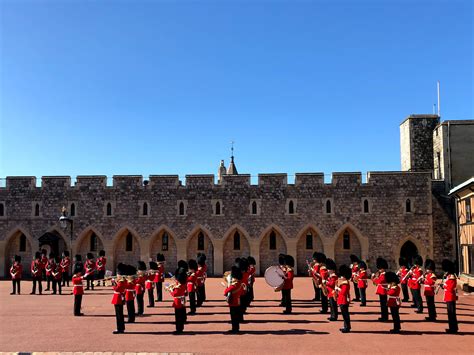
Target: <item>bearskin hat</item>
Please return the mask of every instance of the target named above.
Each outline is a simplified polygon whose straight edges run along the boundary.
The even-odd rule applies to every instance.
[[[445,272],[450,273],[454,273],[455,271],[455,264],[451,261],[447,259],[444,259],[442,262],[442,270]]]
[[[73,274],[77,274],[82,273],[83,269],[82,263],[80,264],[75,264],[75,265],[74,269]]]
[[[187,272],[188,268],[188,265],[186,261],[184,260],[179,260],[177,265],[179,270],[181,268],[186,270]]]
[[[359,268],[362,269],[366,270],[367,268],[367,264],[363,261],[361,260],[358,264]]]
[[[131,265],[127,265],[127,275],[132,276],[136,275],[137,271],[137,268],[135,266]]]
[[[316,254],[317,256],[318,252],[314,252],[312,256],[313,259],[316,259]]]
[[[59,264],[61,261],[61,257],[57,256],[55,259],[55,262]]]
[[[49,254],[49,258],[52,259],[56,258],[55,257],[55,256],[54,252],[50,252]]]
[[[241,259],[242,258],[239,257],[235,258],[234,263],[235,264],[237,265],[240,261]]]
[[[141,261],[138,261],[138,270],[142,271],[146,271],[147,267],[146,269],[146,265],[145,262]]]
[[[250,256],[247,258],[249,265],[256,265],[256,261],[254,257]]]
[[[420,255],[416,255],[413,259],[414,266],[415,265],[422,266],[423,264],[423,259]]]
[[[399,284],[400,282],[399,277],[393,272],[389,271],[385,273],[385,279],[387,283],[394,283]]]
[[[241,269],[242,273],[248,271],[249,266],[248,262],[246,258],[240,258],[239,262],[236,263],[236,267],[237,266]]]
[[[326,267],[329,271],[330,270],[336,271],[337,269],[337,267],[335,261],[331,259],[327,259],[326,262]]]
[[[158,266],[156,262],[152,261],[150,261],[149,264],[150,269],[153,270],[158,270]]]
[[[242,279],[242,272],[240,268],[234,265],[231,269],[231,277],[235,279],[240,280]]]
[[[339,267],[339,276],[342,277],[343,277],[349,280],[350,279],[352,275],[352,271],[350,267],[344,264]]]
[[[434,261],[430,259],[426,259],[425,262],[424,266],[425,270],[430,270],[434,272],[436,267]]]
[[[127,275],[127,265],[123,264],[124,263],[119,263],[117,266],[117,275],[123,275],[121,276]]]
[[[41,252],[41,254],[46,256],[47,254],[47,250],[46,249],[42,249]]]
[[[278,257],[278,261],[279,265],[284,265],[285,261],[285,254],[279,254]]]
[[[377,269],[388,269],[388,265],[387,261],[383,258],[380,257],[376,259],[376,265]]]
[[[36,252],[35,255],[35,259],[40,259],[41,257],[41,253],[40,252]]]
[[[87,259],[89,259],[89,260],[94,258],[93,254],[91,253],[87,253]]]
[[[356,263],[356,262],[358,263],[360,261],[358,257],[356,255],[352,254],[350,255],[350,259],[352,263]]]
[[[408,264],[405,258],[404,257],[400,257],[399,259],[399,263],[400,267],[403,266],[408,267]]]
[[[65,250],[64,252],[63,250],[63,256],[65,257],[69,257],[70,253],[69,255],[69,251]]]
[[[176,273],[176,280],[181,284],[185,284],[187,281],[187,270],[182,268],[179,268]]]
[[[325,263],[327,259],[325,254],[323,253],[318,252],[317,254],[316,252],[315,258],[316,262],[321,263]]]
[[[157,260],[158,262],[162,262],[165,261],[165,257],[164,254],[158,253],[157,256]]]
[[[189,269],[193,270],[197,270],[198,266],[197,261],[195,259],[191,259],[188,261],[188,265]]]
[[[99,256],[102,257],[104,257],[106,254],[104,250],[100,250],[99,252]]]
[[[287,265],[291,267],[294,267],[295,263],[293,256],[289,255],[286,255],[285,258],[285,265]]]
[[[204,254],[200,254],[197,259],[197,261],[198,265],[203,266],[206,264],[206,256]]]
[[[198,261],[200,257],[201,258],[205,261],[207,260],[207,258],[205,254],[203,253],[198,253],[197,256]]]
[[[14,261],[19,262],[21,262],[21,256],[17,255],[14,256]]]

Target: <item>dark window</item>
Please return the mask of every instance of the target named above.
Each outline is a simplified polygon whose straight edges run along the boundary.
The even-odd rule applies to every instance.
[[[469,196],[465,201],[466,218],[466,222],[471,222],[472,220],[471,204],[471,200]]]
[[[306,236],[306,249],[311,250],[313,249],[313,235],[310,233],[309,232]]]
[[[204,250],[204,236],[202,232],[200,232],[198,236],[198,243],[197,250]]]
[[[350,250],[350,236],[349,232],[345,231],[343,235],[343,249],[348,250]]]
[[[276,235],[274,231],[272,231],[269,238],[269,249],[272,250],[276,250]]]
[[[234,246],[233,247],[234,250],[240,250],[240,234],[237,232],[235,232],[233,242]]]
[[[168,251],[168,249],[169,237],[167,233],[164,233],[162,237],[162,251]]]
[[[185,214],[184,205],[184,203],[182,202],[180,202],[179,207],[179,215],[181,215],[181,216]]]
[[[147,202],[144,202],[143,205],[143,216],[147,216],[148,214],[148,206]]]
[[[289,202],[288,213],[290,214],[294,214],[294,202],[292,201]]]
[[[20,238],[20,242],[19,251],[22,252],[26,252],[26,236],[23,234],[21,234]]]
[[[126,237],[126,251],[133,251],[133,235],[129,232]]]
[[[409,199],[407,199],[405,205],[406,212],[408,213],[412,212],[411,200]]]
[[[97,251],[98,247],[98,238],[96,234],[94,233],[93,232],[90,238],[90,251]]]
[[[252,214],[255,215],[257,214],[257,204],[254,200],[252,203]]]
[[[34,214],[35,216],[39,216],[40,214],[40,208],[39,204],[36,204],[35,206],[35,210]]]
[[[216,215],[220,215],[221,213],[221,207],[220,202],[216,202],[215,207],[215,213]]]
[[[70,216],[73,217],[76,215],[76,210],[75,205],[73,202],[70,207]]]
[[[5,214],[5,210],[4,205],[2,202],[0,205],[0,217],[3,217]]]
[[[440,179],[442,178],[441,171],[440,153],[441,152],[437,152],[437,176],[438,174],[437,178]]]
[[[326,212],[327,214],[331,214],[331,202],[332,201],[328,200],[326,202]]]
[[[111,216],[112,214],[112,206],[110,202],[108,204],[107,202],[106,212],[107,216]]]
[[[363,206],[364,212],[365,213],[369,213],[369,202],[368,200],[364,200]]]

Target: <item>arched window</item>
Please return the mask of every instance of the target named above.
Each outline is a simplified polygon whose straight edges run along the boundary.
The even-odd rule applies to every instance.
[[[74,203],[73,202],[70,206],[70,216],[73,217],[76,215],[76,208]]]
[[[128,251],[133,251],[133,235],[129,232],[126,237],[126,243],[125,250]]]
[[[366,198],[363,203],[363,207],[364,213],[369,213],[369,202]]]
[[[106,215],[108,216],[112,216],[112,206],[110,202],[108,204],[107,202],[106,211]]]
[[[0,203],[0,217],[3,217],[5,214],[5,208],[3,203]]]
[[[184,204],[185,203],[181,202],[179,204],[179,215],[182,216],[186,213],[185,212]]]
[[[217,203],[216,201],[215,208],[215,213],[216,215],[220,215],[221,213],[221,206],[219,200]]]
[[[257,205],[256,201],[253,201],[252,204],[252,214],[255,215],[257,214]]]
[[[326,212],[327,214],[331,214],[331,210],[332,210],[331,206],[331,202],[332,201],[328,200],[326,202]]]
[[[162,251],[168,251],[169,237],[167,233],[164,233],[162,237]]]
[[[405,212],[410,213],[412,212],[411,200],[410,199],[406,199],[405,206]]]
[[[276,235],[274,231],[272,231],[269,238],[269,249],[272,250],[276,250]]]
[[[34,215],[36,216],[40,216],[40,207],[38,203],[36,205],[35,203],[35,208]]]
[[[98,238],[96,234],[94,233],[92,233],[90,237],[90,251],[93,252],[97,251],[98,247]]]
[[[21,234],[20,239],[19,251],[22,252],[26,252],[26,236],[23,234]]]
[[[348,250],[350,250],[350,233],[347,231],[345,231],[343,235],[343,249]]]
[[[306,236],[306,249],[308,250],[312,250],[313,248],[313,235],[310,233],[309,232]]]
[[[201,250],[200,251],[204,250],[204,236],[202,232],[201,231],[198,235],[198,241],[197,241],[198,243],[197,250]]]
[[[289,201],[288,212],[290,214],[294,214],[294,203],[293,201]]]
[[[142,212],[143,216],[147,216],[148,214],[148,204],[149,203],[145,202],[143,204],[143,211],[142,209],[143,213]]]
[[[239,232],[236,231],[233,238],[233,249],[236,250],[240,250],[240,236]]]

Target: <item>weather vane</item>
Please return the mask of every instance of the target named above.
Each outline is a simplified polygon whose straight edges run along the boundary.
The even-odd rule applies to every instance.
[[[231,143],[231,155],[233,158],[234,154],[234,145],[235,141],[232,140]]]

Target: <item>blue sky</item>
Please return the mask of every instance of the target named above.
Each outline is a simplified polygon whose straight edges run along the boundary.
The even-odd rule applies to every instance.
[[[262,172],[313,172],[399,170],[399,124],[410,113],[431,113],[436,99],[436,81],[441,80],[441,113],[443,119],[473,119],[473,7],[470,1],[191,1],[25,1],[1,0],[0,113],[1,121],[0,176],[25,175],[143,174],[171,174],[216,173],[220,159],[229,160],[231,139],[235,141],[236,164],[240,172],[255,175]]]

